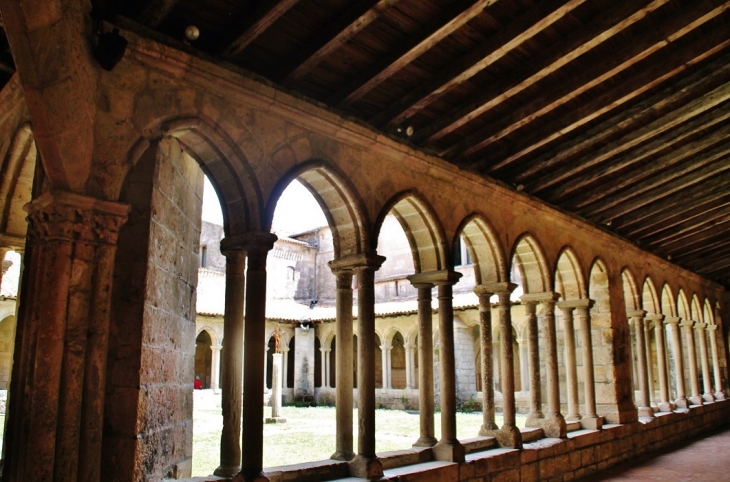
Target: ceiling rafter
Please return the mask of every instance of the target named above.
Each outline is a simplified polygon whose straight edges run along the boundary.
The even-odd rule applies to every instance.
[[[619,53],[607,59],[602,58],[571,78],[569,82],[565,82],[550,90],[544,96],[536,98],[534,102],[527,103],[496,122],[476,131],[442,152],[442,156],[453,159],[462,158],[487,148],[497,141],[551,112],[590,90],[632,67],[653,54],[660,55],[664,48],[726,11],[728,5],[723,5],[697,18],[693,18],[698,12],[688,7],[684,12],[663,25],[661,29],[646,29],[621,47],[616,49]],[[714,4],[719,0],[708,0]]]
[[[696,218],[677,227],[669,235],[648,237],[641,238],[642,244],[647,247],[653,247],[661,249],[671,249],[671,245],[730,221],[730,210],[724,208],[720,208],[715,211],[706,213],[700,220]]]
[[[716,241],[707,246],[696,249],[691,253],[672,256],[672,260],[681,265],[687,266],[691,266],[696,263],[701,263],[706,261],[706,257],[711,257],[717,255],[722,255],[726,254],[730,255],[730,239],[726,240]]]
[[[223,56],[228,57],[236,57],[272,25],[277,20],[298,3],[300,0],[264,0],[255,11],[247,20],[242,27],[241,32],[238,36],[223,52]]]
[[[658,212],[651,216],[645,218],[641,224],[629,230],[625,228],[623,231],[626,235],[634,239],[639,239],[659,233],[672,231],[676,229],[680,229],[685,223],[689,224],[695,219],[720,209],[725,209],[730,207],[730,193],[724,196],[720,193],[714,192],[702,199],[687,203],[681,203],[672,208]]]
[[[278,73],[277,77],[281,78],[284,85],[289,85],[305,76],[322,62],[326,57],[339,48],[380,16],[385,11],[396,4],[400,0],[360,0],[354,4],[346,11],[336,19],[329,23],[326,28],[284,64],[288,71]]]
[[[557,8],[554,2],[542,2],[506,26],[471,52],[456,61],[438,75],[424,82],[410,93],[376,116],[370,119],[370,123],[379,126],[396,124],[411,116],[428,106],[450,89],[463,83],[512,51],[527,40],[532,38],[558,21],[571,11],[588,0],[563,0]]]
[[[151,0],[151,1],[138,17],[138,21],[143,24],[153,28],[159,26],[167,17],[173,9],[181,0]]]
[[[663,245],[656,249],[669,253],[676,253],[678,250],[691,249],[695,247],[706,247],[708,239],[715,239],[724,241],[724,237],[718,236],[726,232],[728,227],[730,227],[730,220],[726,219],[712,225],[703,227],[692,234]]]

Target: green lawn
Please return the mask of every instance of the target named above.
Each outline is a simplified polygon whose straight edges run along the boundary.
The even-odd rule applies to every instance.
[[[264,428],[264,467],[270,467],[326,459],[335,451],[335,409],[331,407],[317,407],[305,408],[283,407],[282,413],[288,422],[281,424],[266,424]],[[194,416],[193,476],[210,475],[218,465],[218,458],[222,418],[220,414],[220,408],[207,397],[202,404],[197,397]],[[410,413],[399,410],[376,410],[376,451],[381,452],[410,448],[419,435],[419,417],[417,413]],[[482,422],[482,413],[457,413],[457,431],[459,438],[470,438],[477,435]],[[440,413],[435,416],[436,437],[440,438]],[[355,411],[353,429],[357,446],[357,411]],[[524,418],[517,419],[518,425],[524,424]],[[501,418],[498,414],[496,422],[501,425]],[[269,414],[271,409],[267,406],[264,413]]]

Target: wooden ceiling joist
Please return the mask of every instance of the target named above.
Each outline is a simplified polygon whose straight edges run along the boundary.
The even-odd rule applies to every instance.
[[[139,16],[138,21],[146,26],[154,28],[160,25],[180,1],[181,0],[151,0],[151,1]]]
[[[693,265],[703,263],[707,258],[711,259],[715,256],[719,256],[730,255],[730,240],[715,241],[710,245],[705,246],[695,250],[690,254],[673,255],[671,260],[681,265],[690,267]]]
[[[225,57],[233,58],[239,54],[291,8],[297,4],[299,0],[264,0],[253,15],[248,18],[237,38],[227,47],[223,53]]]
[[[663,249],[672,249],[673,244],[678,243],[702,232],[720,225],[730,222],[730,210],[723,208],[718,209],[704,214],[700,219],[696,218],[676,227],[668,234],[659,236],[645,237],[641,238],[642,244],[647,247]]]

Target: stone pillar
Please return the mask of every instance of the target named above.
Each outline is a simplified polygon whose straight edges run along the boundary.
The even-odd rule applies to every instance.
[[[213,474],[222,477],[230,477],[240,472],[241,450],[240,440],[241,434],[243,379],[243,339],[246,255],[240,246],[234,246],[230,237],[221,241],[221,252],[226,258],[226,273],[223,344],[221,366],[222,383],[221,404],[223,419],[223,427],[221,433],[220,464]]]
[[[261,232],[245,234],[243,242],[247,253],[247,274],[245,312],[244,341],[243,409],[242,430],[244,444],[241,462],[241,475],[246,479],[266,480],[262,475],[263,457],[263,430],[264,414],[263,389],[265,382],[265,373],[264,364],[266,349],[265,315],[266,301],[266,258],[277,238],[274,234]]]
[[[542,294],[541,304],[543,311],[543,322],[546,345],[546,363],[547,393],[547,409],[542,426],[546,436],[551,437],[565,437],[567,431],[567,427],[563,416],[560,411],[560,401],[556,329],[554,313],[556,301],[560,294],[550,292]]]
[[[432,304],[432,295],[433,283],[424,279],[424,274],[418,274],[407,277],[418,292],[418,337],[419,377],[419,401],[420,435],[418,440],[414,443],[414,447],[430,447],[436,444],[434,420],[434,391],[433,360]]]
[[[272,391],[270,399],[271,411],[271,417],[266,418],[266,423],[282,423],[287,422],[285,418],[281,416],[282,396],[282,359],[283,357],[281,353],[274,353],[272,356]]]
[[[391,389],[391,380],[390,382],[391,374],[391,362],[390,353],[391,347],[384,342],[380,345],[381,351],[382,387],[382,389]]]
[[[100,467],[110,320],[111,297],[117,239],[120,227],[126,222],[129,206],[62,191],[45,192],[25,207],[28,214],[28,256],[23,275],[28,277],[19,309],[15,361],[9,410],[13,415],[6,433],[6,457],[3,475],[7,480],[101,480]]]
[[[715,393],[714,395],[717,400],[725,400],[725,395],[722,385],[722,378],[720,368],[716,335],[717,325],[712,325],[708,324],[707,328],[710,341],[713,364],[713,369],[715,388]]]
[[[536,312],[537,302],[532,295],[527,294],[522,296],[521,301],[525,309],[527,317],[528,351],[528,360],[530,380],[530,411],[527,416],[526,427],[541,427],[544,418],[544,414],[542,410],[542,400],[539,352],[538,329],[538,324]]]
[[[579,421],[581,417],[579,410],[577,372],[575,337],[573,317],[574,304],[569,301],[558,302],[558,308],[563,312],[562,317],[564,328],[565,347],[566,375],[568,402],[568,413],[566,417],[566,421]]]
[[[282,382],[282,389],[287,388],[288,372],[288,365],[289,347],[283,347],[281,352],[282,356],[282,374],[281,378]]]
[[[493,294],[487,286],[480,284],[475,287],[474,291],[479,300],[480,334],[481,362],[482,399],[483,411],[483,422],[479,432],[480,436],[493,435],[498,428],[495,422],[494,397],[494,380],[492,330],[491,307],[490,299]]]
[[[222,346],[220,345],[211,346],[212,353],[211,372],[211,387],[214,391],[219,389],[220,357]]]
[[[499,296],[499,304],[500,354],[500,379],[503,397],[503,426],[496,435],[497,439],[501,446],[505,447],[522,448],[522,443],[521,433],[515,423],[515,415],[516,411],[514,389],[514,369],[513,338],[511,316],[511,304],[510,295],[517,285],[510,283],[492,283],[485,286]]]
[[[314,394],[314,357],[319,355],[314,353],[315,330],[310,327],[309,323],[295,328],[294,373],[294,387],[293,394],[295,399],[306,404],[312,403]]]
[[[336,355],[336,444],[335,451],[330,457],[336,460],[350,460],[354,457],[353,444],[353,388],[354,384],[353,373],[353,311],[352,270],[343,266],[342,260],[336,260],[329,263],[331,269],[335,275],[337,284],[336,301],[336,323],[335,327],[337,348]],[[329,368],[326,372],[329,380]],[[329,355],[324,355],[328,361]]]
[[[518,356],[520,371],[520,392],[527,392],[529,385],[529,375],[528,356],[527,339],[523,338],[517,338],[516,340],[518,347]]]
[[[321,358],[322,382],[322,386],[329,388],[330,386],[330,355],[331,349],[327,349],[321,348],[320,351]]]
[[[379,478],[383,476],[383,467],[376,454],[375,447],[375,354],[374,273],[381,265],[385,258],[375,255],[359,255],[357,264],[354,269],[357,276],[359,289],[358,298],[358,437],[358,453],[350,464],[351,475],[368,479]]]
[[[681,408],[688,408],[689,403],[686,397],[686,393],[684,375],[683,358],[682,353],[680,336],[678,326],[681,318],[675,317],[668,317],[664,320],[669,330],[671,346],[675,367],[675,378],[677,390],[677,397],[674,402],[676,407]]]
[[[649,322],[645,319],[644,323],[645,333],[644,339],[645,343],[645,350],[647,362],[647,378],[649,390],[648,389],[650,406],[651,406],[652,401],[656,402],[653,372],[653,366],[651,346],[651,327]]]
[[[649,314],[644,318],[647,323],[653,322],[653,326],[655,331],[658,372],[658,378],[660,394],[660,400],[658,404],[659,410],[665,412],[673,411],[675,407],[669,400],[668,368],[666,361],[666,346],[664,332],[663,319],[663,315],[653,314]]]
[[[699,339],[701,367],[703,379],[703,388],[704,392],[701,397],[708,402],[713,402],[715,399],[712,393],[712,386],[710,376],[709,361],[706,338],[705,334],[706,330],[707,324],[698,322],[695,325],[696,332]]]
[[[416,385],[415,382],[415,362],[416,346],[412,343],[407,343],[405,347],[406,351],[406,387],[409,389],[414,389]]]
[[[695,322],[692,320],[685,320],[679,324],[685,336],[685,342],[687,346],[687,353],[690,376],[690,385],[691,393],[690,402],[695,405],[703,405],[703,400],[700,394],[696,352],[694,340],[693,327]]]
[[[596,412],[596,402],[593,357],[593,349],[591,327],[590,314],[589,310],[593,305],[595,301],[588,299],[578,300],[576,307],[576,312],[581,339],[584,373],[584,384],[585,414],[581,421],[581,426],[585,429],[601,429],[603,422],[603,417],[599,417]]]
[[[649,390],[645,336],[644,317],[647,311],[641,310],[635,310],[627,313],[633,322],[635,327],[637,358],[637,370],[640,394],[638,402],[638,413],[640,417],[653,417],[653,411],[650,405]]]

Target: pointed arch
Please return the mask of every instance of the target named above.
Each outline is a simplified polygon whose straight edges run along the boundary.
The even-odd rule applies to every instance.
[[[644,283],[642,291],[642,302],[641,304],[644,310],[651,313],[660,313],[661,307],[655,286],[651,278],[647,276]]]
[[[662,289],[661,300],[661,307],[662,313],[666,316],[677,316],[676,312],[677,314],[675,299],[671,287],[666,283]]]
[[[691,319],[695,321],[702,321],[702,309],[697,294],[693,294],[690,305],[690,311]]]
[[[446,269],[450,267],[450,263],[446,255],[446,237],[434,209],[416,190],[401,192],[395,196],[386,204],[379,214],[374,225],[372,244],[373,250],[377,250],[377,242],[382,224],[386,216],[392,212],[404,230],[412,251],[415,271],[416,273]]]
[[[551,291],[550,273],[544,252],[538,241],[530,233],[526,233],[518,237],[512,250],[511,263],[511,267],[518,269],[522,282],[524,293],[537,293]]]
[[[703,322],[711,325],[715,325],[715,321],[712,308],[710,301],[706,297],[703,307],[703,318],[704,316]]]
[[[311,160],[296,166],[288,172],[277,182],[268,199],[265,212],[264,229],[269,230],[278,201],[285,189],[296,179],[310,192],[324,212],[333,237],[335,259],[345,256],[359,254],[365,252],[369,242],[369,226],[364,205],[354,186],[348,181],[346,176],[333,164],[320,160]]]
[[[563,300],[576,299],[583,299],[587,297],[582,268],[577,256],[571,247],[564,247],[559,255],[555,270],[555,291],[559,292]]]
[[[19,127],[14,134],[2,164],[0,172],[0,198],[5,201],[0,212],[0,234],[4,235],[7,243],[16,243],[9,247],[20,248],[24,246],[27,227],[26,215],[23,206],[31,201],[31,192],[33,179],[37,158],[37,150],[31,126],[27,121]]]
[[[624,299],[627,310],[635,310],[640,309],[641,303],[638,290],[634,276],[628,268],[624,268],[621,273],[623,287]]]
[[[680,289],[677,298],[677,310],[678,316],[685,320],[691,320],[691,315],[690,306],[687,299],[686,295],[683,289]]]
[[[605,318],[605,322],[609,321],[611,308],[610,303],[610,297],[609,274],[606,263],[599,258],[595,258],[591,266],[589,280],[589,298],[595,302],[591,310],[591,317],[593,322],[597,322],[601,317]]]
[[[508,280],[507,265],[503,250],[495,230],[482,214],[474,213],[464,219],[457,230],[452,246],[456,249],[460,236],[464,241],[473,261],[476,284],[502,282]]]
[[[203,331],[207,332],[207,333],[211,340],[213,346],[221,345],[222,341],[218,339],[218,333],[211,326],[207,325],[203,325],[196,330],[196,339]]]

